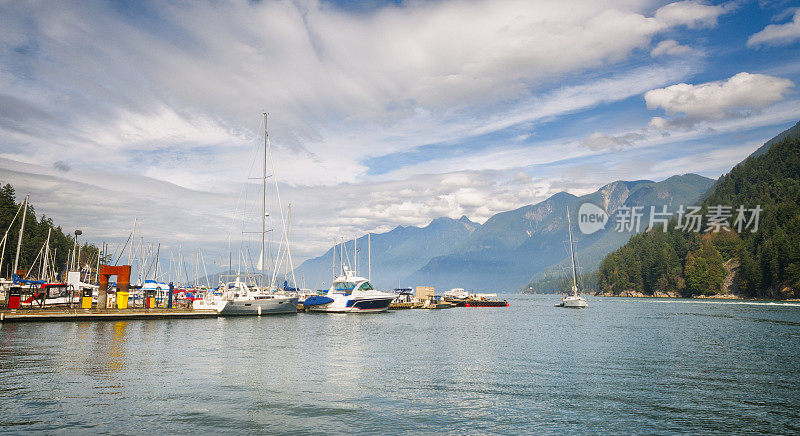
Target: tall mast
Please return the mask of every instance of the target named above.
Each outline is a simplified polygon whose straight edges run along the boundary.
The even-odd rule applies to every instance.
[[[24,229],[25,221],[26,217],[27,207],[29,197],[30,196],[26,195],[23,205],[23,214],[19,233],[18,237],[18,241],[13,270],[12,271],[12,280],[14,274],[16,274],[18,268],[18,264],[21,246]]]
[[[358,259],[358,254],[357,241],[358,237],[356,236],[354,240],[354,275],[357,275]]]
[[[577,289],[576,268],[574,252],[573,245],[573,241],[571,227],[571,219],[568,206],[566,208],[567,212],[569,236],[570,252],[572,268],[573,287],[572,288],[573,294],[577,295]]]
[[[153,280],[158,281],[159,258],[160,252],[160,243],[158,243],[158,245],[156,253],[155,266],[155,270]]]
[[[2,268],[4,264],[4,255],[7,241],[9,233],[14,223],[18,216],[20,211],[24,208],[21,204],[16,213],[8,227],[8,228],[3,237],[2,242],[2,248],[0,248],[0,277],[2,277]]]
[[[133,253],[133,245],[135,242],[135,238],[134,240],[136,227],[137,222],[137,218],[135,216],[133,228],[131,235],[131,239],[130,237],[131,244],[129,248],[129,264],[132,265]]]
[[[51,236],[51,232],[52,228],[48,227],[48,234],[45,247],[44,258],[42,268],[42,273],[40,279],[47,281],[48,270],[49,252],[49,241]]]
[[[371,283],[371,233],[368,233],[368,279]]]
[[[262,171],[262,209],[261,218],[262,222],[261,241],[261,248],[260,257],[261,261],[260,272],[260,288],[263,292],[265,279],[264,268],[265,241],[266,227],[266,194],[267,172],[267,156],[268,152],[267,148],[268,140],[268,115],[265,111],[263,114],[264,120],[264,151]]]

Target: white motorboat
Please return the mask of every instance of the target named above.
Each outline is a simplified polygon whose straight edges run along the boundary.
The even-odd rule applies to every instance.
[[[330,289],[323,296],[310,297],[305,300],[304,305],[308,311],[319,312],[356,313],[383,312],[387,311],[392,301],[396,298],[395,294],[383,292],[376,290],[368,279],[355,275],[345,270],[345,274],[338,276],[334,281]]]
[[[572,269],[572,290],[570,294],[562,298],[561,303],[557,305],[558,307],[571,308],[586,308],[588,305],[586,298],[580,295],[577,285],[577,276],[576,265],[571,227],[571,220],[568,207],[567,208],[568,227],[569,235],[570,254]]]
[[[454,288],[444,293],[444,299],[446,300],[457,299],[461,300],[469,298],[469,292],[462,288]]]

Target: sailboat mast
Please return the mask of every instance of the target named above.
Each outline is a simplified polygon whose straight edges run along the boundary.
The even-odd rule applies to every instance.
[[[371,283],[371,233],[368,233],[368,279]]]
[[[133,246],[135,242],[135,233],[137,221],[137,219],[135,216],[133,228],[130,240],[131,244],[129,248],[129,265],[132,265],[133,259]]]
[[[260,274],[261,280],[260,287],[263,291],[265,282],[264,267],[265,240],[266,228],[266,194],[267,172],[267,158],[268,150],[267,152],[268,132],[268,115],[265,111],[263,114],[264,118],[264,151],[262,171],[262,191],[261,195],[262,199],[262,209],[261,218],[262,222],[261,241],[261,248],[260,257],[261,261],[260,270]]]
[[[51,235],[52,228],[48,227],[48,234],[46,242],[43,263],[42,268],[42,272],[40,275],[40,280],[44,280],[47,281],[48,272],[49,254],[50,254],[49,247],[49,243]]]
[[[12,276],[17,273],[20,252],[25,222],[26,218],[27,206],[29,197],[30,196],[26,195],[23,205],[23,214],[19,233],[18,237],[18,241],[13,270],[12,271]]]
[[[11,222],[6,231],[2,240],[2,246],[0,249],[0,277],[2,277],[2,269],[4,265],[4,257],[8,236],[11,229],[20,212],[24,208],[21,204]]]
[[[577,294],[577,286],[576,269],[575,258],[574,254],[572,233],[571,226],[571,219],[568,206],[566,207],[568,222],[569,239],[570,249],[570,253],[572,268],[573,287],[572,287],[574,295]]]

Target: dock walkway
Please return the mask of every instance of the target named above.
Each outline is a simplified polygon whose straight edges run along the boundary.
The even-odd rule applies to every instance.
[[[113,320],[150,319],[203,318],[215,318],[220,315],[214,310],[172,309],[159,308],[155,309],[109,309],[105,310],[91,309],[38,309],[0,310],[0,322],[30,322],[53,321],[90,321]]]

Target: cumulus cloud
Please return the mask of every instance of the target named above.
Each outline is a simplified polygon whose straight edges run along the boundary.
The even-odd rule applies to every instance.
[[[691,51],[691,47],[680,45],[677,41],[670,39],[659,42],[650,52],[652,57],[657,57],[665,55],[669,55],[673,56],[683,54]]]
[[[715,5],[709,5],[695,1],[682,1],[669,4],[657,10],[655,14],[655,19],[661,23],[668,26],[684,25],[690,28],[712,27],[716,25],[718,17],[727,12],[725,6]]]
[[[727,119],[746,116],[783,99],[794,85],[792,80],[760,74],[753,74],[742,72],[724,81],[711,82],[695,85],[683,83],[649,91],[644,96],[648,109],[662,108],[669,115],[679,115],[670,120],[660,117],[653,118],[650,122],[651,127],[662,129],[673,127],[690,128],[702,121]]]
[[[750,36],[747,42],[747,47],[757,47],[763,45],[784,45],[793,43],[800,39],[800,8],[794,12],[793,19],[787,23],[781,24],[772,24],[767,26],[762,30]]]
[[[642,140],[647,136],[641,133],[632,132],[616,136],[603,134],[604,133],[596,132],[581,142],[581,145],[592,150],[620,150],[626,147],[632,146],[634,142]]]

